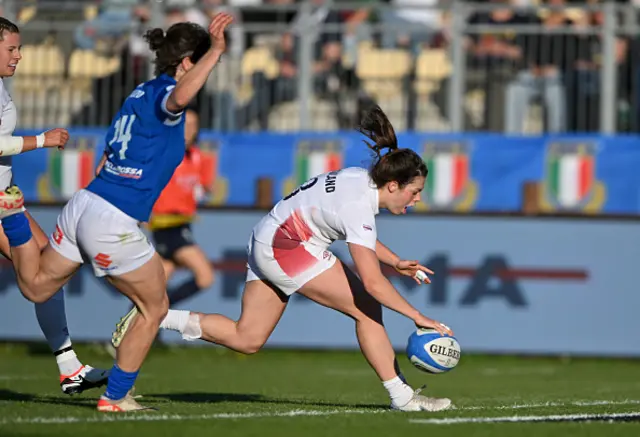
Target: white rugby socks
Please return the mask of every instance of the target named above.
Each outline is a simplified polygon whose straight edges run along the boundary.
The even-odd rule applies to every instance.
[[[200,338],[202,334],[199,317],[197,314],[193,314],[186,310],[170,310],[160,326],[161,329],[173,330],[181,333],[184,340],[192,341]]]
[[[399,375],[392,379],[387,381],[383,381],[383,385],[389,393],[392,403],[396,406],[401,407],[405,405],[412,399],[414,394],[414,390],[410,386],[405,383],[403,375]]]
[[[161,322],[160,327],[161,329],[165,329],[177,331],[182,333],[184,329],[188,322],[190,312],[183,310],[172,310],[170,309],[167,314],[164,320]]]
[[[75,352],[70,346],[68,347],[56,352],[56,359],[59,369],[60,374],[64,376],[72,376],[76,374],[82,368],[82,364],[78,359]]]
[[[45,337],[51,349],[54,353],[59,369],[61,375],[73,375],[83,366],[72,349],[72,345],[68,330],[65,310],[64,295],[63,288],[62,288],[47,301],[39,304],[35,304],[35,310],[38,322]]]

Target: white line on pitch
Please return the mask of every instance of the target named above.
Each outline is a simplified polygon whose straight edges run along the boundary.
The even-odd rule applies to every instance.
[[[392,411],[385,409],[348,409],[346,410],[293,410],[282,412],[244,413],[220,413],[197,415],[138,413],[134,415],[112,414],[102,414],[97,416],[37,417],[23,417],[0,419],[0,425],[15,424],[61,424],[84,423],[99,423],[125,421],[181,421],[206,420],[267,418],[309,416],[354,415],[362,415],[388,413]],[[579,401],[563,403],[555,402],[550,402],[534,404],[520,404],[489,406],[466,406],[458,407],[453,411],[480,410],[512,410],[534,408],[566,406],[581,406],[634,405],[640,404],[640,400],[627,400],[617,401],[597,400],[595,401]],[[451,420],[465,420],[468,418],[452,418]],[[446,420],[444,419],[430,419],[434,420]]]
[[[226,413],[195,415],[165,414],[103,414],[99,416],[79,417],[41,417],[6,419],[0,420],[0,425],[9,424],[60,424],[83,423],[93,423],[143,421],[186,421],[203,420],[269,418],[282,417],[313,416],[347,415],[384,413],[390,410],[381,409],[382,410],[294,410],[282,412],[248,413]]]
[[[581,401],[565,402],[549,402],[526,404],[511,404],[494,406],[490,405],[486,406],[464,406],[454,408],[457,410],[510,410],[534,408],[555,407],[560,407],[575,406],[579,407],[592,406],[621,405],[636,405],[640,404],[640,400],[632,400],[628,399],[628,400],[615,401],[605,400]]]
[[[519,422],[559,422],[596,421],[619,421],[627,419],[640,419],[640,412],[633,412],[629,413],[595,414],[577,414],[557,415],[535,416],[518,416],[496,417],[465,417],[434,419],[410,419],[409,422],[419,424],[445,425],[475,423],[503,423],[508,422],[512,423]]]

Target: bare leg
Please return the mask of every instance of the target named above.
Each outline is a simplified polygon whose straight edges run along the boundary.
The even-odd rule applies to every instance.
[[[179,249],[175,254],[175,259],[178,265],[182,266],[190,270],[194,275],[197,286],[201,289],[206,289],[213,285],[214,281],[214,272],[211,264],[202,250],[196,245],[191,245]]]
[[[117,364],[119,368],[127,372],[137,371],[141,366],[157,334],[160,323],[167,313],[168,307],[168,301],[165,290],[165,275],[160,258],[156,253],[153,258],[141,267],[131,272],[118,276],[108,277],[109,282],[125,295],[137,306],[139,313],[132,323],[117,350]]]
[[[36,303],[43,303],[50,299],[75,273],[81,265],[64,257],[48,246],[41,252],[36,240],[32,237],[28,242],[16,247],[11,247],[11,257],[16,274],[19,287],[24,296],[29,300]]]
[[[242,353],[249,354],[257,352],[265,343],[275,328],[286,307],[288,299],[265,282],[257,280],[246,283],[242,301],[242,312],[240,318],[237,322],[218,314],[199,314],[203,340],[219,344]]]
[[[56,359],[60,374],[65,377],[76,374],[84,368],[73,349],[67,322],[63,289],[61,289],[45,302],[34,304],[36,316],[40,327]],[[92,377],[103,371],[95,372],[89,369],[89,374],[82,374],[89,382],[76,379],[62,385],[63,391],[68,394],[80,392],[93,384]],[[48,245],[48,237],[27,210],[25,214],[28,220],[33,237],[41,251]],[[0,253],[10,260],[10,250],[9,242],[0,224]],[[103,380],[103,373],[98,376]]]
[[[429,398],[414,392],[401,375],[392,346],[382,322],[382,309],[380,304],[367,292],[359,278],[340,262],[336,262],[331,268],[305,284],[299,292],[324,306],[335,309],[349,316],[355,320],[357,337],[363,354],[371,366],[375,370],[389,394],[391,401],[392,408],[407,411],[438,411],[449,408],[451,401],[446,399]]]
[[[187,280],[181,284],[167,290],[171,307],[193,296],[199,292],[208,288],[214,283],[214,274],[210,263],[200,248],[195,245],[191,245],[180,248],[175,254],[174,259],[175,263],[180,266],[185,267],[193,273],[194,277]]]
[[[173,275],[175,271],[176,267],[173,261],[167,260],[163,258],[161,258],[162,263],[164,272],[165,272],[166,281],[170,281],[169,280]]]
[[[322,305],[339,311],[354,319],[356,324],[356,333],[360,347],[366,359],[382,381],[389,380],[396,377],[399,373],[394,351],[383,324],[381,306],[371,295],[367,293],[362,283],[356,275],[338,261],[332,267],[304,285],[299,292],[310,299]]]

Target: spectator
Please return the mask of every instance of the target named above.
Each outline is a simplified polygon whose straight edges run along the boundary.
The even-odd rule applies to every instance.
[[[410,50],[417,56],[422,46],[429,45],[433,36],[438,30],[440,26],[441,12],[436,8],[440,0],[391,0],[391,8],[384,11],[382,15],[383,31],[382,46],[385,48],[391,48],[402,47]]]
[[[142,3],[138,0],[103,0],[100,4],[100,8],[97,17],[90,21],[84,23],[77,28],[75,32],[75,42],[78,47],[82,49],[95,49],[97,40],[104,39],[118,40],[131,32],[135,17],[139,16],[142,12],[139,8]]]
[[[313,86],[315,93],[334,102],[336,106],[336,117],[340,126],[348,119],[342,111],[340,93],[346,74],[341,62],[342,54],[342,32],[335,28],[342,24],[343,20],[339,12],[331,9],[331,0],[312,0],[312,9],[310,14],[299,13],[294,18],[289,31],[282,35],[276,54],[280,68],[279,76],[272,80],[267,79],[263,73],[255,73],[252,79],[253,97],[242,111],[241,126],[250,124],[252,116],[257,116],[261,129],[268,129],[268,115],[272,107],[280,103],[297,99],[298,53],[301,33],[314,38],[312,73],[314,77]],[[322,32],[322,26],[328,26],[328,31]]]
[[[544,102],[547,116],[547,130],[554,133],[563,132],[566,128],[566,99],[561,68],[564,64],[568,37],[567,34],[553,32],[572,25],[572,21],[567,18],[563,10],[541,11],[544,17],[541,21],[537,16],[531,21],[542,26],[541,34],[529,39],[526,49],[526,68],[519,72],[517,78],[508,85],[506,93],[506,112],[505,131],[510,134],[519,134],[523,133],[527,109],[533,98],[542,96]],[[548,0],[549,5],[555,7],[564,6],[565,0]]]
[[[586,15],[584,21],[575,23],[576,28],[587,30],[572,38],[568,51],[569,59],[566,83],[567,93],[567,100],[568,130],[572,132],[597,132],[600,128],[600,108],[601,98],[600,91],[602,56],[602,38],[600,34],[594,34],[588,29],[599,29],[603,25],[604,15],[602,11],[596,11]],[[628,39],[618,36],[615,42],[615,55],[616,71],[619,89],[624,89],[623,94],[629,94],[630,84],[625,73],[628,60]],[[621,17],[617,17],[618,22],[621,22]]]
[[[466,42],[468,47],[468,59],[466,75],[467,89],[479,88],[484,91],[484,113],[482,129],[501,133],[504,129],[504,121],[506,85],[514,79],[515,73],[523,64],[523,49],[526,43],[526,37],[513,31],[512,27],[530,23],[529,16],[514,11],[508,7],[490,10],[490,12],[479,12],[472,15],[467,22],[471,25],[488,25],[497,30],[474,32]],[[490,0],[491,3],[508,5],[509,0]]]

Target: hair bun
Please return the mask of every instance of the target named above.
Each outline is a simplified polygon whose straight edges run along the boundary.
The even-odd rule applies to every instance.
[[[160,49],[163,45],[165,41],[165,32],[160,28],[155,28],[146,32],[144,36],[145,40],[149,43],[150,50],[156,51]]]

